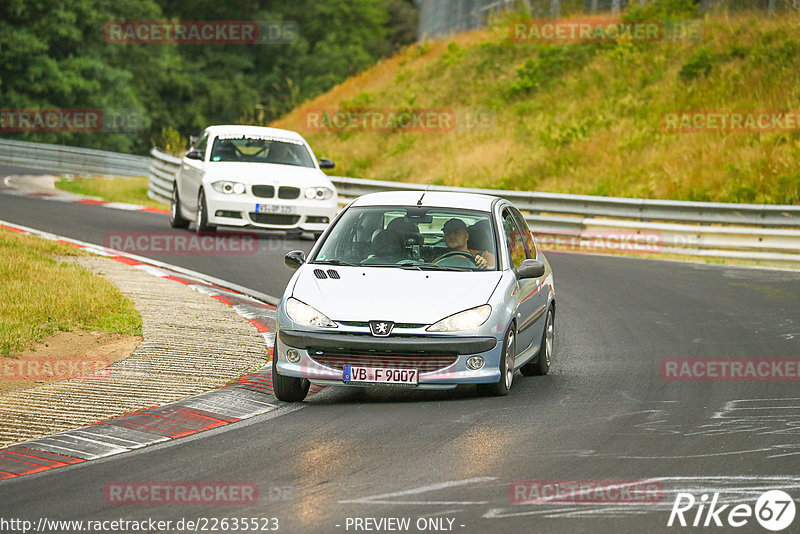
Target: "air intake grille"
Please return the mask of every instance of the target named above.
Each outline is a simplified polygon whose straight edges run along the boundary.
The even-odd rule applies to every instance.
[[[275,195],[275,190],[274,186],[268,185],[253,185],[252,188],[252,192],[254,196],[262,198],[273,198]]]
[[[340,276],[338,272],[332,269],[331,269],[327,271],[328,276],[332,279],[340,279]]]
[[[458,359],[454,356],[425,357],[400,355],[396,356],[360,355],[316,354],[311,353],[311,358],[321,364],[342,371],[345,365],[373,367],[385,367],[395,369],[417,369],[421,373],[430,372],[445,368],[453,364]]]
[[[295,187],[287,187],[283,186],[285,187],[280,187],[278,193],[278,197],[282,199],[297,199],[300,194],[300,189]]]
[[[327,276],[324,270],[320,269],[314,269],[314,275],[319,279],[325,279],[328,277]]]
[[[250,212],[249,215],[252,221],[256,223],[263,224],[277,225],[290,226],[295,225],[301,217],[298,215],[267,214]]]

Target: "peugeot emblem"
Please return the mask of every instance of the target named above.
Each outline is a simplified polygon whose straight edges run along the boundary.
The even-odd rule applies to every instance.
[[[369,323],[371,332],[373,336],[382,337],[386,337],[391,333],[394,323],[390,321],[370,321]]]

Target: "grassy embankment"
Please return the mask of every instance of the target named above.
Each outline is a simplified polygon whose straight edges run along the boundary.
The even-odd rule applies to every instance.
[[[62,257],[73,257],[85,253],[65,244],[0,229],[0,331],[0,356],[16,356],[28,348],[58,331],[98,331],[141,336],[141,318],[131,301],[106,279],[74,264],[61,261]]]
[[[643,43],[565,44],[514,43],[510,38],[509,23],[522,17],[518,14],[497,19],[487,28],[413,46],[306,103],[272,125],[301,132],[320,156],[335,158],[337,175],[411,182],[461,186],[664,199],[791,204],[800,203],[800,133],[673,133],[660,128],[664,112],[680,110],[800,110],[800,14],[783,13],[771,18],[761,11],[735,14],[717,13],[704,17],[702,38],[696,41]],[[449,109],[472,113],[489,112],[494,126],[471,131],[417,132],[320,131],[309,128],[305,114],[308,110]],[[639,13],[640,18],[664,18],[656,1]],[[689,7],[680,16],[691,16]]]
[[[102,198],[108,201],[128,203],[163,209],[169,209],[169,205],[147,198],[148,182],[147,177],[124,177],[116,178],[94,177],[81,177],[69,178],[62,176],[56,183],[56,188],[62,190],[77,194]]]

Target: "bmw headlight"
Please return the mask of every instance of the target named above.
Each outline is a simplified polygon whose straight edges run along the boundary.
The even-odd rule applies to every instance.
[[[426,330],[432,332],[449,332],[471,330],[479,327],[487,321],[491,313],[491,306],[487,304],[454,314],[443,319],[428,327]]]
[[[325,187],[313,187],[305,189],[305,198],[310,199],[327,200],[333,196],[333,190]]]
[[[309,326],[332,328],[336,328],[338,326],[326,316],[314,308],[294,298],[289,298],[286,302],[286,313],[294,322],[302,325]]]
[[[246,189],[245,184],[237,182],[229,181],[218,181],[211,184],[214,190],[220,193],[227,194],[241,194],[245,193]]]

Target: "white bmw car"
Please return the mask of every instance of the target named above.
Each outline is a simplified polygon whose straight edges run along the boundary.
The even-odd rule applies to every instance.
[[[266,127],[226,125],[208,127],[183,159],[173,183],[169,224],[176,228],[185,228],[193,222],[198,233],[213,231],[219,225],[284,230],[291,233],[311,232],[318,238],[336,214],[338,199],[336,189],[321,169],[334,167],[333,161],[326,159],[317,160],[307,142],[296,132]]]

